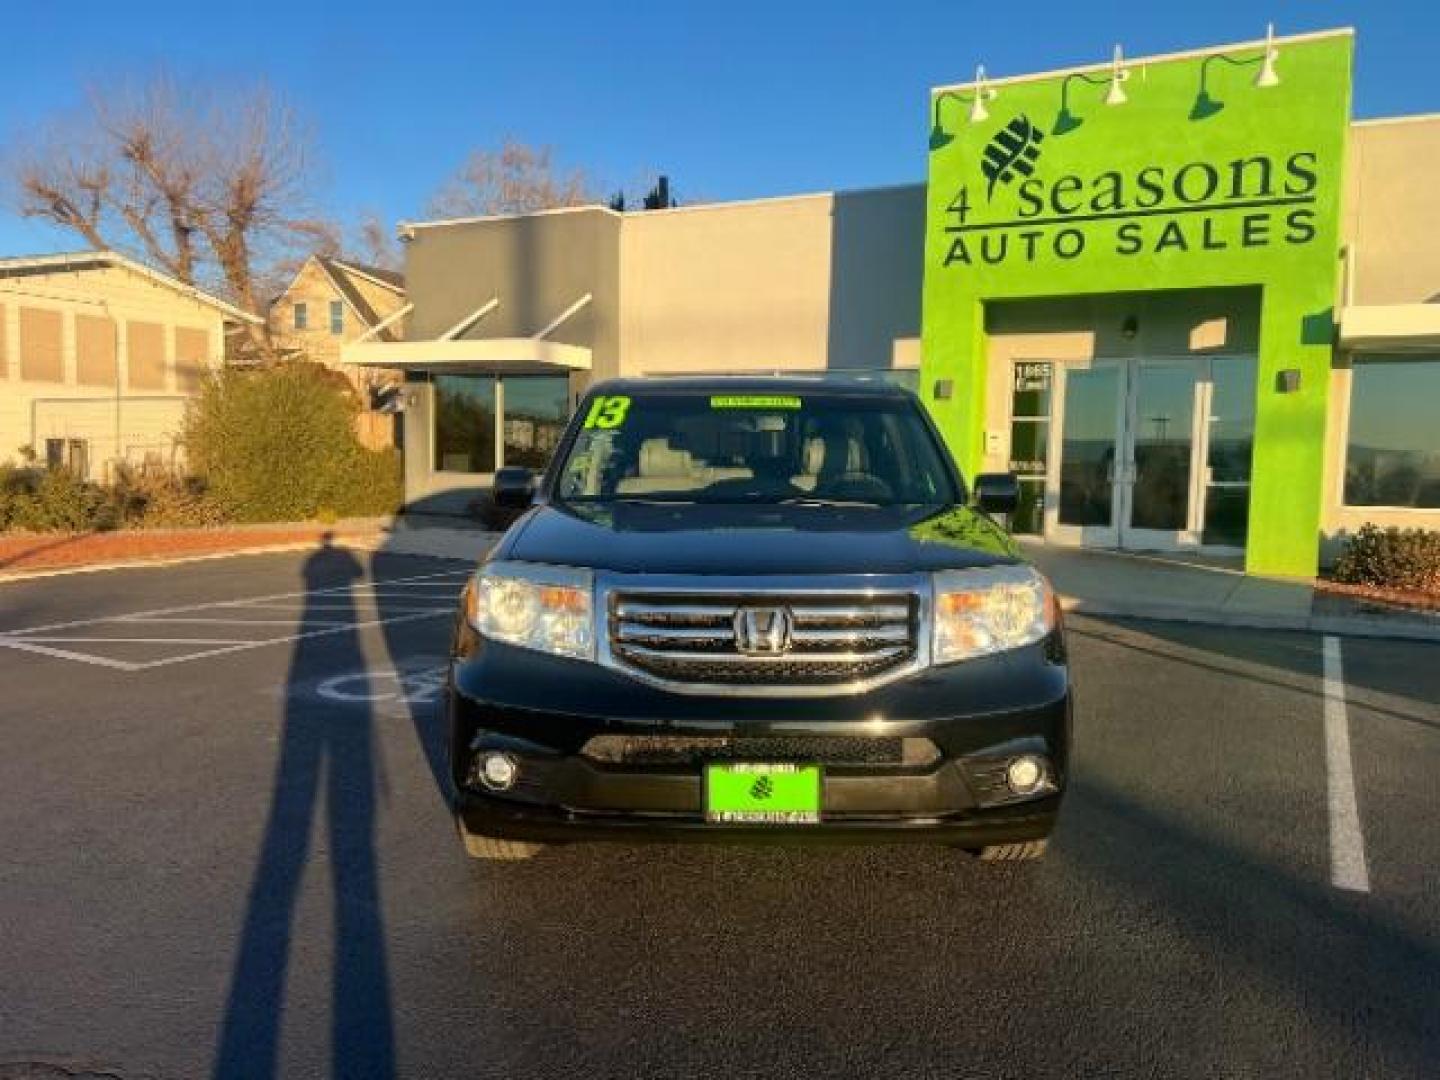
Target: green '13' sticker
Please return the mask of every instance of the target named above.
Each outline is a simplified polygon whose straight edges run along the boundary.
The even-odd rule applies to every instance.
[[[587,429],[597,428],[604,429],[615,429],[623,424],[631,404],[631,398],[627,396],[599,396],[594,399],[585,420],[583,427]]]

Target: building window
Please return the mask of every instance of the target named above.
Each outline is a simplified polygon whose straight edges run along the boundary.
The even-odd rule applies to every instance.
[[[546,465],[560,439],[571,410],[568,376],[519,376],[503,378],[469,375],[443,375],[434,377],[434,469],[439,472],[489,474],[502,467],[517,466],[540,469]]]
[[[1017,362],[1013,366],[1009,469],[1019,477],[1020,502],[1011,520],[1012,531],[1019,534],[1040,535],[1044,530],[1045,490],[1047,473],[1053,375],[1053,364],[1046,362]]]
[[[503,381],[502,391],[504,444],[502,465],[544,469],[562,435],[570,412],[569,399],[569,381],[567,376],[510,377]]]
[[[329,308],[329,327],[331,335],[338,335],[344,332],[344,310],[343,301],[330,301]]]
[[[1440,400],[1440,354],[1416,356],[1356,357],[1352,369],[1350,414],[1344,482],[1344,501],[1347,506],[1440,509],[1440,428],[1436,422],[1435,403]]]
[[[89,444],[87,439],[46,438],[45,443],[45,458],[47,469],[64,469],[81,479],[87,479],[89,472]]]
[[[293,304],[293,328],[298,331],[302,331],[308,329],[308,310],[306,302],[297,302]]]
[[[63,347],[63,315],[58,311],[21,307],[19,314],[20,346],[20,376],[23,381],[65,382]]]
[[[496,445],[497,379],[490,376],[458,375],[439,375],[434,378],[434,469],[439,472],[489,474],[496,470]]]

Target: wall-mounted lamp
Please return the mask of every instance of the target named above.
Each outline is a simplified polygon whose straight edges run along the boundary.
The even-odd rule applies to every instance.
[[[1261,69],[1254,81],[1255,88],[1269,88],[1279,85],[1280,79],[1275,67],[1275,62],[1279,56],[1279,52],[1274,45],[1274,24],[1270,22],[1267,26],[1265,53]]]
[[[970,123],[977,123],[987,119],[989,115],[985,102],[992,100],[997,96],[997,92],[987,84],[983,65],[978,65],[973,90],[973,100],[969,115]]]
[[[1281,53],[1274,43],[1274,27],[1272,23],[1267,25],[1266,43],[1261,54],[1238,59],[1222,53],[1207,56],[1201,64],[1200,87],[1194,104],[1189,115],[1192,121],[1207,119],[1217,114],[1225,107],[1225,103],[1214,97],[1209,91],[1209,69],[1214,62],[1223,62],[1232,66],[1240,67],[1259,64],[1260,68],[1252,84],[1255,88],[1266,89],[1276,87],[1282,82],[1274,64]]]
[[[1121,337],[1127,341],[1132,341],[1138,336],[1138,319],[1133,315],[1129,315],[1123,321],[1120,329]]]
[[[1110,76],[1080,72],[1073,72],[1065,77],[1061,85],[1061,105],[1051,129],[1051,135],[1062,136],[1079,128],[1083,123],[1083,118],[1075,114],[1070,107],[1070,88],[1072,83],[1077,81],[1093,85],[1107,85],[1103,101],[1106,106],[1124,105],[1129,101],[1123,85],[1130,77],[1130,71],[1124,65],[1122,47],[1117,43],[1114,50]]]
[[[951,90],[945,90],[936,95],[932,109],[932,128],[929,140],[929,148],[933,151],[948,145],[954,138],[954,134],[945,130],[941,117],[941,106],[946,99],[969,105],[968,118],[971,123],[978,123],[988,119],[989,113],[986,104],[997,96],[997,91],[988,85],[982,65],[977,67],[975,81],[969,95]]]
[[[1130,78],[1130,71],[1123,66],[1123,54],[1121,45],[1117,43],[1114,50],[1111,79],[1110,85],[1104,98],[1104,103],[1108,106],[1116,106],[1124,104],[1129,100],[1122,85]]]

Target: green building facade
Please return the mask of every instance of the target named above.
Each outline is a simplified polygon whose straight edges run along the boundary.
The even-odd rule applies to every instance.
[[[945,88],[932,94],[922,333],[923,394],[966,473],[981,472],[988,443],[1009,442],[1009,466],[1030,477],[1032,530],[1075,542],[1122,547],[1243,550],[1247,572],[1313,576],[1319,560],[1328,406],[1342,267],[1341,204],[1350,113],[1353,38],[1345,31],[1135,61],[1121,59],[1095,68]],[[1047,333],[1085,334],[1078,364],[1046,353]],[[1177,323],[1157,356],[1128,346],[1158,319]],[[1035,330],[996,372],[998,335]]]

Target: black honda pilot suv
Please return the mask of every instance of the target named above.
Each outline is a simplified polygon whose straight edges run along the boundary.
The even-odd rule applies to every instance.
[[[995,859],[1035,858],[1044,852],[1066,783],[1071,694],[1059,609],[1050,587],[991,516],[1013,511],[1019,487],[1010,475],[980,476],[973,501],[921,403],[907,390],[856,381],[718,378],[614,381],[597,385],[580,405],[539,482],[525,469],[500,470],[493,491],[498,505],[525,509],[479,567],[463,592],[448,677],[449,756],[459,830],[470,855],[495,859],[528,858],[549,842],[606,839],[939,841]]]

